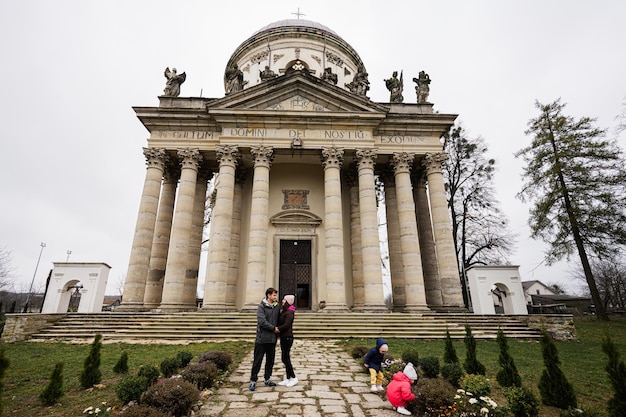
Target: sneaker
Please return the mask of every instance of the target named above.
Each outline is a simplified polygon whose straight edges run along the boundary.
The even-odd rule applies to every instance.
[[[276,386],[276,383],[268,379],[269,380],[265,380],[265,382],[264,382],[266,386],[270,386],[271,387]]]
[[[404,407],[399,407],[395,410],[400,414],[405,415],[411,415],[411,412],[409,411]]]
[[[374,392],[378,392],[378,389],[376,385],[371,385],[371,391]]]
[[[377,390],[379,391],[383,391],[386,389],[381,385],[377,385]]]
[[[291,378],[286,385],[288,387],[292,387],[296,385],[299,382],[297,377],[293,377],[295,378]]]
[[[251,381],[249,386],[249,390],[251,391],[255,391],[256,387],[256,383],[255,381]]]
[[[290,381],[290,379],[286,378],[286,379],[278,383],[277,385],[282,386],[288,386],[288,385]]]

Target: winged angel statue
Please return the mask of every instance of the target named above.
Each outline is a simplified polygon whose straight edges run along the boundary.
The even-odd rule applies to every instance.
[[[178,74],[176,68],[172,68],[171,72],[168,66],[165,70],[164,74],[167,80],[163,95],[165,96],[178,97],[180,93],[180,86],[186,79],[186,73]]]

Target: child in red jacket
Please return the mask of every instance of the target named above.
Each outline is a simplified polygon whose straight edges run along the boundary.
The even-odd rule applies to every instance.
[[[402,372],[398,372],[393,375],[393,380],[387,385],[387,397],[391,404],[398,413],[405,415],[411,415],[410,411],[405,408],[408,402],[412,401],[415,397],[411,389],[411,385],[417,380],[417,373],[412,363],[408,363]]]

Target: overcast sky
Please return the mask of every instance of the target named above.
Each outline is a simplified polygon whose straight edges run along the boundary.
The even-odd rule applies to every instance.
[[[390,98],[383,81],[395,70],[404,70],[405,102],[415,102],[413,78],[423,69],[432,78],[430,98],[439,113],[455,113],[471,136],[483,136],[489,147],[489,156],[498,160],[497,196],[519,240],[510,262],[520,266],[522,280],[538,279],[546,283],[559,283],[572,292],[579,292],[580,282],[571,280],[570,267],[565,262],[549,268],[542,264],[544,244],[529,239],[528,207],[514,197],[520,191],[522,162],[512,155],[531,141],[524,133],[528,120],[536,115],[535,100],[545,103],[561,98],[569,115],[597,117],[599,127],[614,128],[626,93],[626,4],[623,0],[591,1],[524,0],[452,1],[256,1],[54,0],[0,1],[0,72],[4,85],[0,100],[0,246],[12,250],[17,290],[27,291],[34,276],[35,289],[42,289],[53,262],[75,261],[108,263],[112,267],[107,294],[116,294],[126,272],[145,172],[145,160],[142,153],[148,134],[133,112],[132,106],[156,106],[165,84],[164,69],[169,66],[187,74],[180,96],[223,97],[223,69],[234,50],[255,31],[272,22],[292,18],[299,7],[304,19],[319,22],[336,32],[358,52],[369,73],[371,100],[385,103]],[[35,275],[41,241],[46,243]]]

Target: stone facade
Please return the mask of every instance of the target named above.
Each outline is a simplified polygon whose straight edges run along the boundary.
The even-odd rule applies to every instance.
[[[387,195],[387,214],[394,310],[419,312],[429,310],[460,311],[463,304],[441,166],[446,157],[439,138],[454,122],[456,115],[434,112],[432,103],[376,103],[367,98],[367,72],[357,52],[331,30],[314,22],[289,20],[268,25],[240,45],[227,63],[223,98],[161,97],[159,107],[135,107],[135,112],[149,132],[146,154],[147,169],[121,309],[136,310],[182,311],[196,309],[194,292],[200,278],[204,283],[203,311],[255,310],[267,287],[276,287],[281,294],[295,293],[299,310],[388,312],[384,299],[377,211],[377,186]],[[198,278],[199,246],[202,236],[201,209],[209,179],[212,186],[210,227],[204,232],[209,242],[206,276]]]

